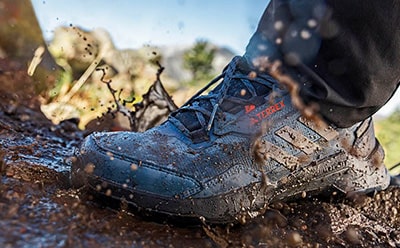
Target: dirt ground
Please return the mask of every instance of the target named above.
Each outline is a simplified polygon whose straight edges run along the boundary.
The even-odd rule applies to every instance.
[[[3,85],[0,97],[0,247],[188,247],[400,247],[400,188],[392,186],[386,190],[372,195],[354,197],[350,200],[334,194],[327,197],[314,197],[286,203],[280,202],[273,204],[264,215],[243,225],[223,226],[209,226],[203,225],[187,226],[180,224],[156,222],[128,213],[123,210],[106,208],[95,201],[83,191],[71,188],[69,181],[70,161],[74,148],[86,134],[78,129],[74,120],[67,121],[55,126],[41,114],[34,99],[27,101],[18,94],[19,84],[30,81],[16,72],[9,74],[0,71],[0,81]]]

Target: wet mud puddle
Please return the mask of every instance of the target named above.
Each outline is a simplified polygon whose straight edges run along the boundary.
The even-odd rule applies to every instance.
[[[90,196],[70,187],[70,161],[75,148],[83,138],[85,134],[79,130],[73,121],[67,121],[56,126],[39,113],[33,113],[30,109],[22,108],[10,114],[0,112],[0,170],[1,174],[0,189],[0,247],[159,247],[171,245],[178,247],[189,247],[195,244],[201,247],[212,247],[213,243],[199,227],[192,228],[174,227],[168,225],[145,220],[130,214],[112,209],[107,209],[92,201]]]
[[[344,247],[348,246],[371,247],[400,247],[400,199],[400,189],[393,187],[372,196],[361,196],[351,200],[341,200],[308,198],[295,202],[273,204],[264,215],[243,225],[225,226],[187,226],[183,223],[160,223],[118,210],[106,208],[92,200],[91,196],[78,189],[71,188],[69,182],[70,160],[76,147],[85,135],[73,121],[67,121],[55,126],[42,115],[27,108],[22,107],[11,113],[0,112],[0,241],[1,247],[298,247]]]

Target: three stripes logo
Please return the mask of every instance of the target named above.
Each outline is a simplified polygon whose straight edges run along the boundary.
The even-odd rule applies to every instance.
[[[307,134],[302,132],[302,128],[295,129],[286,125],[275,131],[275,134],[293,147],[298,151],[300,151],[306,155],[310,155],[311,154],[320,148],[318,142],[310,138]],[[290,171],[294,171],[299,165],[299,161],[298,157],[277,144],[273,144],[266,140],[262,141],[263,146],[261,153],[283,165]],[[328,141],[336,138],[339,134],[334,128],[330,127],[325,128],[315,125],[314,123],[307,120],[303,117],[299,117],[297,121],[306,127],[312,130],[316,133],[321,137]]]

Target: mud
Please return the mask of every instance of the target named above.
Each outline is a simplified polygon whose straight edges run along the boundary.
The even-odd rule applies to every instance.
[[[32,103],[20,101],[17,105],[12,96],[1,95],[0,106],[0,247],[184,247],[400,247],[400,188],[393,186],[382,192],[370,195],[356,195],[346,199],[336,191],[325,196],[311,197],[304,195],[302,200],[286,203],[282,202],[274,203],[262,216],[242,225],[222,226],[190,225],[156,221],[126,212],[125,207],[107,208],[97,202],[82,189],[74,189],[69,185],[70,161],[74,149],[86,134],[78,129],[75,120],[68,120],[54,126]]]
[[[106,208],[94,201],[82,191],[69,187],[69,159],[73,154],[73,150],[85,134],[77,129],[76,124],[72,119],[55,126],[40,113],[24,106],[8,107],[13,111],[0,111],[1,182],[0,187],[0,242],[3,247],[244,247],[372,247],[400,247],[400,188],[391,187],[385,191],[370,196],[359,196],[348,199],[332,195],[328,197],[308,198],[288,203],[275,203],[263,216],[243,225],[227,226],[187,226],[183,224],[161,223],[130,214],[122,210]]]

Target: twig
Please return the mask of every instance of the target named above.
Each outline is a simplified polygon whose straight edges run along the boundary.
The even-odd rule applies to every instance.
[[[132,103],[136,100],[133,96],[131,100],[122,100],[122,104],[120,96],[122,92],[122,88],[119,92],[111,87],[112,80],[108,80],[108,81],[105,79],[106,73],[104,68],[98,68],[97,71],[102,71],[102,75],[100,80],[107,85],[107,87],[111,94],[116,105],[116,109],[113,110],[109,109],[108,113],[112,114],[113,115],[118,112],[122,113],[124,115],[128,118],[130,124],[131,130],[134,128],[135,124],[135,112],[127,108],[126,105],[128,103]],[[118,92],[118,98],[116,95]]]
[[[41,45],[35,50],[33,59],[32,60],[29,65],[27,72],[28,75],[31,76],[33,75],[38,65],[41,63],[45,50],[44,46]]]
[[[100,52],[96,58],[94,59],[90,65],[78,80],[73,86],[70,90],[69,92],[68,92],[63,96],[59,99],[59,102],[64,103],[68,102],[78,91],[83,85],[94,71],[99,64],[103,57],[103,53],[101,50]]]

